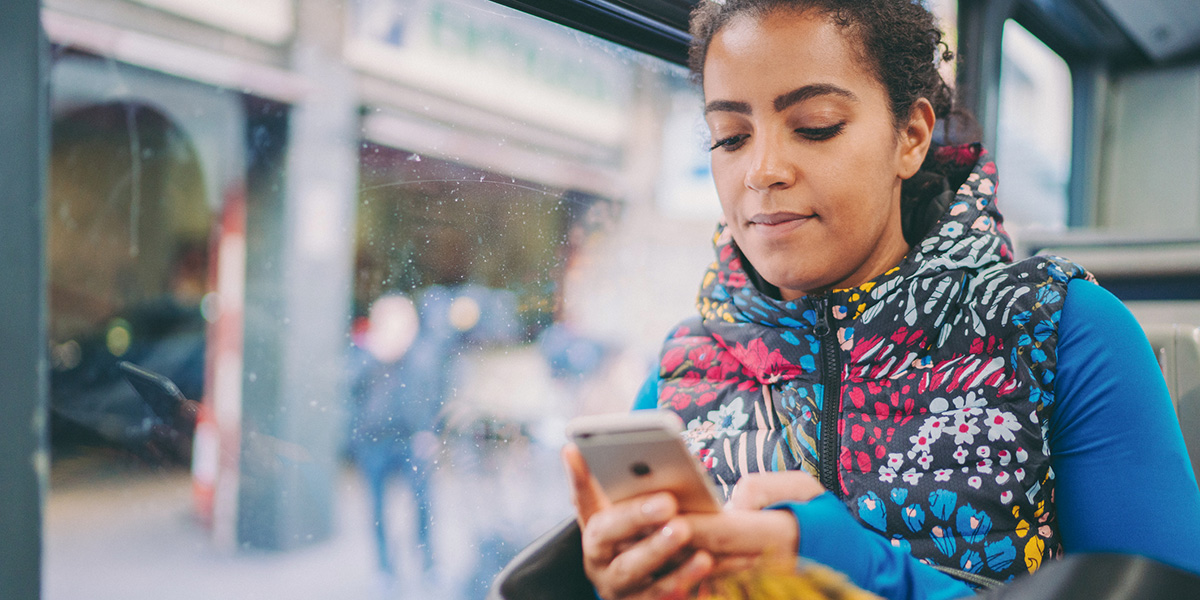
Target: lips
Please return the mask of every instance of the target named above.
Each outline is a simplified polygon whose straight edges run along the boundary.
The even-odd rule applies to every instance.
[[[788,212],[776,212],[772,213],[760,213],[755,215],[749,219],[749,224],[757,226],[763,230],[768,231],[779,229],[786,229],[792,226],[797,226],[815,217],[813,214],[803,214]]]

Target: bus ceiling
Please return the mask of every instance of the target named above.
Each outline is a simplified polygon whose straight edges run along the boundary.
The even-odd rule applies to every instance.
[[[1134,67],[1200,56],[1200,8],[1195,0],[959,0],[959,29],[968,31],[972,26],[968,19],[1004,20],[1015,18],[1067,59],[1077,58],[1102,59],[1114,65]],[[697,0],[496,0],[503,4],[627,46],[678,64],[686,64],[688,39],[687,24],[688,13]],[[995,26],[974,24],[986,30]]]

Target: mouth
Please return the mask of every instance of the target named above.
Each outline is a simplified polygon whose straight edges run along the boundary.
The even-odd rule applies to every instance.
[[[814,214],[802,214],[790,212],[774,212],[772,213],[760,213],[755,215],[749,219],[748,224],[765,232],[788,229],[798,226],[811,220],[817,216]]]

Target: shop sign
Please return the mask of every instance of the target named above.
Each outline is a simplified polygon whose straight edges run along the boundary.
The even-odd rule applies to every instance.
[[[532,18],[485,0],[354,0],[350,5],[347,55],[358,68],[491,111],[502,113],[591,140],[616,144],[626,134],[624,112],[632,96],[634,66],[628,62],[633,53],[620,51],[587,35]]]
[[[271,44],[281,44],[289,40],[293,32],[295,19],[293,0],[133,0],[134,2],[172,13],[231,32]]]

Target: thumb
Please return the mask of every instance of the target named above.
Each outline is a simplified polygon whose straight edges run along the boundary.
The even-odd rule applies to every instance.
[[[596,512],[608,507],[610,503],[597,482],[590,472],[576,444],[568,443],[563,448],[561,454],[565,469],[571,481],[572,500],[575,506],[581,527],[585,525]]]

